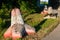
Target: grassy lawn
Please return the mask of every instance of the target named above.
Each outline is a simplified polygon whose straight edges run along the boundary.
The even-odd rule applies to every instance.
[[[34,37],[34,40],[38,39],[39,40],[40,39],[48,33],[53,29],[55,28],[58,23],[58,19],[43,19],[44,16],[41,14],[32,14],[28,15],[28,16],[24,18],[24,22],[30,25],[35,28],[37,33],[36,34],[31,36],[32,35],[29,35],[19,40],[30,40],[28,39],[32,40]],[[7,28],[2,29],[4,30],[0,30],[1,34],[0,32],[0,40],[4,40],[3,35],[3,34]],[[0,20],[0,22],[1,22],[1,21]],[[1,28],[0,27],[0,29],[1,29]],[[10,40],[11,40],[11,39],[10,38]]]

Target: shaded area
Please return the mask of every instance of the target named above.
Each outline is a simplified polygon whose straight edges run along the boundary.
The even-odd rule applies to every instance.
[[[0,9],[2,5],[2,0],[0,0]]]
[[[41,25],[44,24],[47,19],[44,19],[44,20],[39,23],[39,24],[35,26],[36,31],[39,31],[41,29]]]
[[[56,0],[49,0],[49,6],[52,6],[53,9],[57,9],[60,5],[59,4],[59,0],[58,1]]]
[[[4,7],[9,9],[14,7],[18,7],[19,9],[19,5],[17,1],[15,0],[2,0],[1,2],[1,6],[5,6],[7,7]]]

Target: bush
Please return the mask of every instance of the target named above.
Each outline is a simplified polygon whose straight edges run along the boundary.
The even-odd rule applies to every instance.
[[[30,6],[29,2],[22,1],[21,0],[20,9],[23,14],[27,13],[27,15],[37,11],[34,10],[36,9],[31,9]]]

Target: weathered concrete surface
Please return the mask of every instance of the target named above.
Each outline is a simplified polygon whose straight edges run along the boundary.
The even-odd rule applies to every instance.
[[[50,34],[40,40],[60,40],[60,23]]]
[[[58,9],[58,15],[60,18],[60,6]]]

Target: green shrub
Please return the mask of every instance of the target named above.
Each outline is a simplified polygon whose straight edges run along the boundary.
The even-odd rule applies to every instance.
[[[30,6],[29,2],[21,1],[20,8],[21,11],[24,15],[26,12],[27,15],[37,11],[34,10],[36,9],[31,9]]]
[[[0,17],[0,29],[2,25],[2,19]]]

